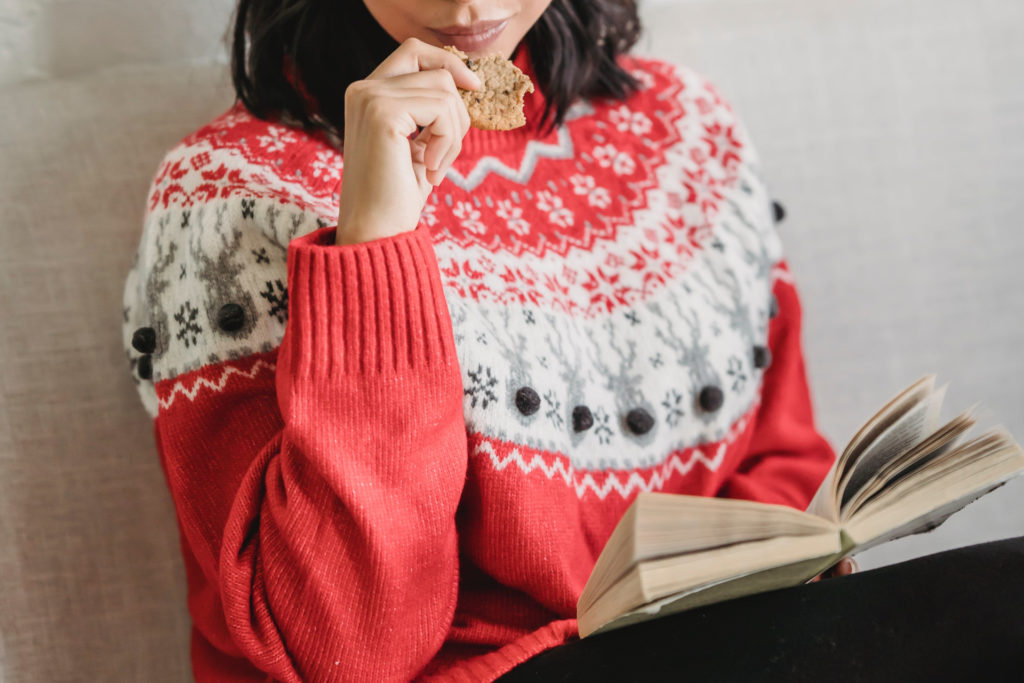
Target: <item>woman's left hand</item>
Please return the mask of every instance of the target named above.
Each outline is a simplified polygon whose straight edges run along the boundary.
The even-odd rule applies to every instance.
[[[806,583],[816,582],[823,578],[829,578],[848,575],[858,571],[858,567],[854,559],[849,557],[843,557],[837,564],[810,580]]]

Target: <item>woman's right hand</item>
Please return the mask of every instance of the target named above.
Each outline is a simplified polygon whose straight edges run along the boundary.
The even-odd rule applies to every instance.
[[[483,86],[477,76],[454,54],[411,37],[405,41],[364,80],[352,82],[345,94],[344,170],[341,190],[336,244],[352,244],[394,235],[414,229],[427,198],[435,185],[439,184],[461,149],[463,139],[470,125],[469,115],[456,87],[475,89]],[[408,139],[419,128],[423,130],[412,140]]]

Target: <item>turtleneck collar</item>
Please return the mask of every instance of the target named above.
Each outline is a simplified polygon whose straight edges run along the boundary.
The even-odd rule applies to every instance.
[[[537,79],[532,60],[525,41],[521,41],[512,56],[512,62],[528,76],[534,84],[534,92],[524,95],[524,110],[526,125],[510,131],[493,131],[470,128],[463,140],[463,146],[457,161],[471,160],[482,156],[524,147],[530,139],[541,139],[541,120],[546,102]]]

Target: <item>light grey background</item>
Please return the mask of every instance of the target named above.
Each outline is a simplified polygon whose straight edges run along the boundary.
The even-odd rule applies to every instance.
[[[120,344],[120,309],[123,280],[137,244],[146,191],[161,155],[184,135],[226,108],[232,100],[221,40],[233,3],[225,0],[0,0],[0,394],[0,681],[189,681],[185,580],[173,511],[154,448],[150,422],[137,401]],[[820,428],[839,450],[863,420],[897,391],[928,371],[951,383],[945,418],[979,400],[990,408],[990,424],[1001,422],[1024,439],[1024,233],[1024,80],[1024,4],[1016,0],[664,0],[643,6],[653,32],[639,50],[684,63],[709,76],[742,116],[758,148],[773,192],[789,211],[781,233],[805,306],[804,346]],[[941,549],[1024,533],[1024,482],[1018,480],[977,502],[933,532],[884,545],[858,558],[865,569]]]

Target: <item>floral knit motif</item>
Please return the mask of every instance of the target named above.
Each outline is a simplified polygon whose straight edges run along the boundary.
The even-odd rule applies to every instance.
[[[537,126],[544,95],[526,96],[528,127],[507,133],[471,130],[444,183],[431,193],[415,231],[360,245],[334,246],[343,157],[329,139],[253,118],[239,103],[170,150],[153,179],[140,245],[124,291],[124,341],[130,367],[149,415],[180,522],[194,619],[193,660],[197,677],[230,667],[245,681],[264,671],[281,680],[378,680],[422,677],[489,681],[537,652],[575,637],[575,604],[600,549],[628,504],[641,490],[740,497],[804,507],[833,460],[831,446],[815,431],[800,346],[800,308],[774,223],[772,202],[746,129],[711,83],[693,70],[651,59],[621,58],[643,89],[625,101],[594,99],[576,101],[562,126],[544,136]],[[389,657],[368,646],[386,631]],[[521,49],[515,63],[530,73],[529,55]]]

